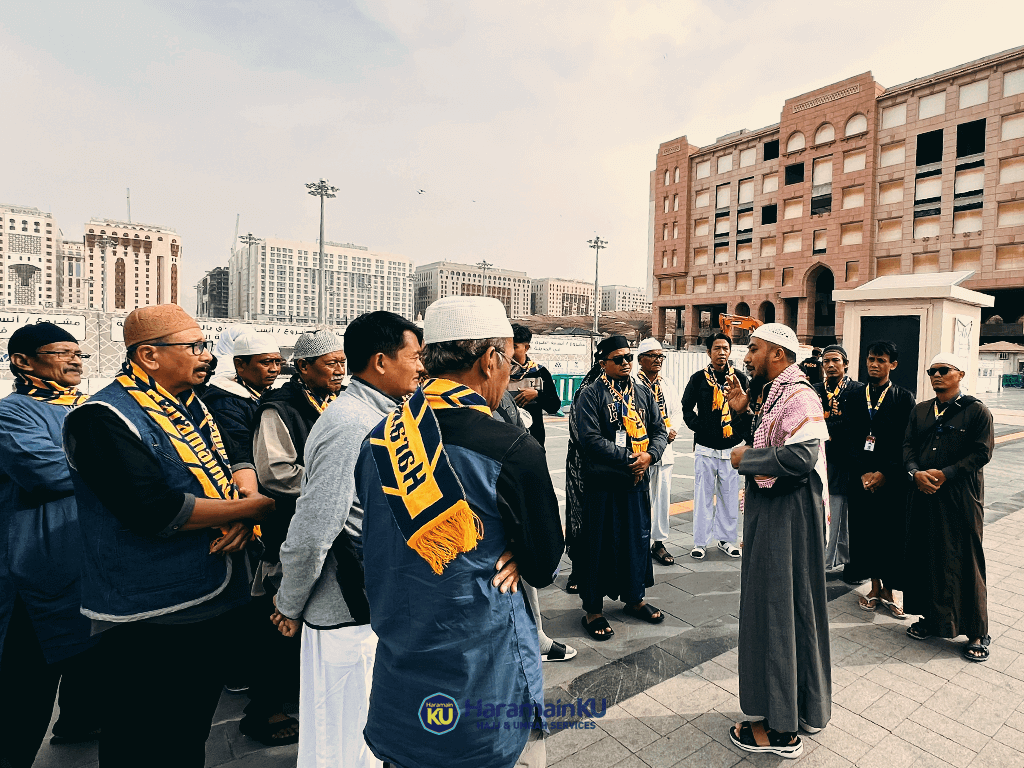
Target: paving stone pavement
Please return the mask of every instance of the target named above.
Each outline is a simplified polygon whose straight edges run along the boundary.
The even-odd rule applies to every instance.
[[[1024,767],[1024,576],[1017,550],[1024,528],[1024,392],[1010,391],[982,398],[996,410],[998,444],[994,460],[986,469],[986,544],[992,655],[986,664],[972,664],[960,659],[960,642],[933,639],[915,642],[904,633],[909,621],[898,621],[881,612],[867,613],[856,607],[857,593],[838,580],[828,582],[833,669],[833,719],[819,735],[804,737],[805,750],[799,766],[826,768],[850,765],[885,768],[929,768],[933,766]],[[576,647],[580,653],[572,662],[545,665],[545,698],[551,702],[593,698],[607,700],[606,715],[594,719],[594,729],[563,730],[547,738],[548,766],[563,768],[643,768],[771,766],[786,762],[781,758],[747,754],[731,746],[726,731],[739,718],[736,642],[740,563],[712,548],[702,563],[686,556],[693,541],[691,515],[674,515],[667,547],[678,557],[674,566],[655,565],[656,583],[647,598],[669,616],[656,627],[625,618],[619,605],[607,604],[606,616],[616,632],[613,640],[597,643],[582,633],[580,599],[562,591],[570,563],[552,586],[540,591],[545,632]],[[228,768],[282,768],[295,766],[297,747],[267,749],[237,732],[246,697],[224,694],[207,748],[207,765]],[[91,768],[97,764],[95,745],[44,746],[35,763],[36,768]],[[691,435],[684,430],[677,439],[672,501],[693,499]],[[563,419],[548,422],[548,457],[556,489],[563,490],[567,430]]]

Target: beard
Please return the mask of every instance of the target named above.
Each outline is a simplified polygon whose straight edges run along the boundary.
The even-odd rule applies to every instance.
[[[766,376],[762,375],[754,375],[751,373],[749,380],[749,384],[748,395],[752,404],[761,396],[765,388],[769,382]]]

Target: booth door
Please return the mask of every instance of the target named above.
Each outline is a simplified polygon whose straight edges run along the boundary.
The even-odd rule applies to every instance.
[[[866,364],[867,349],[874,341],[887,340],[896,344],[899,354],[899,365],[891,374],[891,378],[894,383],[912,392],[916,399],[920,358],[920,316],[861,316],[859,362],[860,380],[865,383],[869,382]]]

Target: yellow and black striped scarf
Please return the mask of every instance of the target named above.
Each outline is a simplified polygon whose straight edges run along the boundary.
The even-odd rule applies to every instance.
[[[318,413],[322,415],[326,409],[337,397],[339,393],[330,393],[322,400],[312,393],[303,380],[297,374],[296,379],[308,401]]]
[[[721,425],[723,438],[730,438],[733,434],[733,430],[731,424],[731,410],[726,400],[724,388],[719,384],[712,365],[708,365],[705,371],[705,375],[708,385],[712,388],[713,392],[712,409],[721,413]],[[730,365],[726,373],[726,379],[734,374],[734,368]]]
[[[88,396],[78,391],[77,387],[63,387],[54,381],[41,379],[19,370],[14,372],[16,377],[15,392],[29,397],[38,401],[61,406],[74,407],[86,401]]]
[[[438,574],[460,554],[474,549],[483,535],[482,523],[467,503],[465,491],[445,452],[438,422],[434,411],[449,408],[471,408],[490,416],[491,411],[483,397],[470,388],[452,381],[438,378],[428,380],[404,403],[395,410],[370,433],[371,451],[382,486],[396,523],[407,543]]]
[[[826,419],[843,415],[839,408],[840,402],[840,397],[850,379],[844,375],[833,391],[829,392],[827,382],[822,383],[825,391],[828,407],[825,411],[824,415]]]
[[[238,489],[229,477],[230,466],[217,425],[200,399],[190,389],[180,398],[173,396],[133,362],[125,361],[121,374],[115,379],[135,400],[148,416],[156,422],[169,439],[179,457],[200,484],[207,499],[239,499]]]
[[[527,357],[526,363],[520,366],[518,371],[510,374],[510,381],[520,381],[528,376],[536,376],[540,374],[540,370],[544,367]]]
[[[635,392],[632,381],[629,377],[626,377],[624,391],[620,392],[615,388],[605,373],[601,373],[601,380],[610,391],[615,402],[624,427],[628,435],[632,452],[638,454],[646,451],[649,445],[649,440],[646,426],[635,408]]]
[[[236,375],[234,378],[236,382],[244,388],[252,400],[259,401],[261,397],[262,393],[256,390],[252,387],[239,376]]]
[[[656,397],[663,420],[667,429],[672,429],[672,425],[668,414],[667,403],[661,384],[661,377],[659,376],[653,381],[641,370],[638,375],[639,380],[648,387]]]

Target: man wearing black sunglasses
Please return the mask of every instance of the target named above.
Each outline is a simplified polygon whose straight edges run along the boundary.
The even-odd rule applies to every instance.
[[[904,443],[903,459],[907,474],[914,487],[909,503],[906,554],[905,612],[922,616],[906,633],[918,640],[931,636],[951,638],[966,634],[968,641],[961,654],[970,663],[988,660],[991,640],[988,631],[986,572],[982,540],[984,492],[983,466],[991,460],[994,444],[992,415],[982,402],[961,392],[960,386],[969,363],[947,352],[935,356],[927,372],[936,397],[920,403],[912,411]]]

